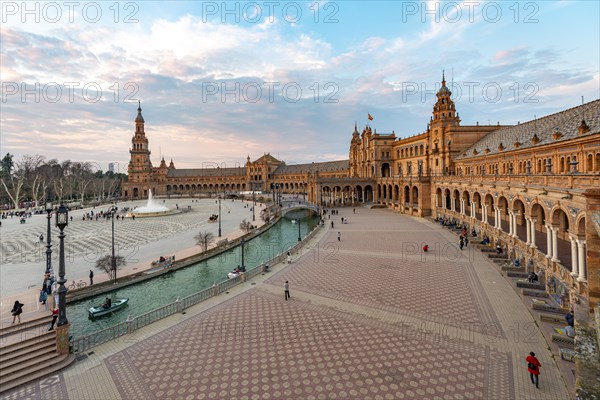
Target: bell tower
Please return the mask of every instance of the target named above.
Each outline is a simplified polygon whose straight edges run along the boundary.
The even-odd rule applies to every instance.
[[[130,161],[128,167],[128,180],[133,183],[149,182],[152,177],[152,173],[153,169],[150,157],[151,152],[148,148],[148,140],[145,135],[144,126],[145,122],[142,113],[141,104],[138,102],[138,113],[135,122],[135,132],[132,141],[132,146],[130,150]]]

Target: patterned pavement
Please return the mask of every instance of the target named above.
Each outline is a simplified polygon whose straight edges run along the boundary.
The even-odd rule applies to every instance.
[[[293,264],[275,266],[272,273],[236,287],[229,292],[137,331],[132,337],[114,341],[99,347],[56,377],[60,383],[54,396],[40,397],[39,382],[18,389],[7,398],[134,399],[542,399],[564,399],[570,397],[540,331],[527,331],[525,338],[515,330],[521,326],[532,326],[532,317],[510,286],[480,254],[441,255],[442,247],[454,245],[452,235],[425,221],[395,214],[387,210],[361,210],[355,215],[349,210],[350,223],[329,228],[311,242],[300,258],[294,257]],[[539,391],[529,383],[523,359],[529,351],[535,351],[543,365]],[[439,248],[425,257],[402,244],[422,241]],[[291,300],[284,301],[283,282],[290,281]],[[342,241],[337,241],[337,231],[342,233]]]

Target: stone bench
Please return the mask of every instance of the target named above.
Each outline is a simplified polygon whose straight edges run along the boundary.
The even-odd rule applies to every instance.
[[[549,296],[548,292],[535,290],[529,289],[522,289],[521,293],[525,296],[531,296],[533,297],[548,298]]]
[[[544,314],[540,314],[540,320],[543,322],[559,323],[564,325],[568,325],[567,324],[565,320],[564,317],[558,316],[559,315]]]
[[[482,252],[485,253],[496,253],[496,249],[492,248],[487,245],[483,245],[479,244],[476,246],[479,247]]]
[[[228,244],[228,239],[226,238],[224,239],[223,239],[217,242],[217,246],[220,246]]]
[[[545,285],[538,283],[531,283],[527,281],[518,281],[516,285],[519,288],[533,289],[540,290],[545,290]]]
[[[497,259],[508,260],[508,256],[503,253],[499,254],[493,253],[489,254],[487,254],[488,258],[493,259]]]
[[[573,346],[574,348],[575,343],[574,338],[569,337],[565,335],[554,333],[552,336],[552,341],[558,343],[569,346]]]
[[[513,271],[508,271],[507,274],[508,277],[519,278],[526,278],[530,275],[529,274],[525,272]]]
[[[547,312],[559,314],[563,314],[566,312],[560,307],[542,303],[542,301],[538,301],[538,302],[534,301],[532,304],[532,307],[534,310]]]
[[[567,348],[559,347],[559,354],[561,357],[561,359],[570,362],[575,362],[575,351],[572,349]]]
[[[526,273],[524,267],[515,268],[513,264],[511,263],[510,265],[502,266],[501,270],[505,272],[509,271],[516,272],[521,272]]]

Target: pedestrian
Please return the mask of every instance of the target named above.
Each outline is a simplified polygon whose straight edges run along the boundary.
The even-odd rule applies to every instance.
[[[338,230],[337,236],[338,242],[341,241],[341,234]]]
[[[462,237],[461,236],[459,243],[460,250],[463,250],[464,245],[464,241]]]
[[[466,248],[469,242],[468,238],[465,234],[464,239],[464,244],[465,248]]]
[[[40,243],[43,243],[44,239],[44,238],[43,234],[40,234],[39,239]]]
[[[287,264],[291,264],[291,256],[290,252],[287,252]]]
[[[57,307],[55,307],[52,312],[52,319],[50,329],[49,327],[48,331],[52,331],[54,328],[54,324],[55,324],[57,320],[59,315],[59,311]]]
[[[93,285],[93,279],[94,275],[93,270],[90,270],[89,275],[90,282],[90,286]]]
[[[569,326],[574,327],[574,316],[572,311],[570,309],[565,316],[565,319]]]
[[[332,230],[334,227],[334,223],[335,222],[331,221],[331,226]]]
[[[289,282],[287,281],[285,281],[284,286],[284,294],[286,302],[290,297],[289,290]]]
[[[526,360],[528,367],[528,371],[533,385],[534,383],[539,390],[539,377],[541,364],[535,356],[535,352],[530,352],[528,357],[527,355]]]
[[[13,314],[13,319],[12,323],[14,324],[15,323],[15,319],[18,319],[18,323],[21,323],[20,316],[21,313],[22,315],[22,308],[24,305],[25,304],[21,303],[17,300],[16,300],[11,311],[12,316]]]
[[[355,208],[353,208],[353,212],[355,215],[356,211]]]
[[[47,300],[48,298],[47,290],[47,286],[44,284],[43,288],[40,290],[39,297],[39,302],[43,304],[45,306],[45,310],[48,311],[49,307]]]

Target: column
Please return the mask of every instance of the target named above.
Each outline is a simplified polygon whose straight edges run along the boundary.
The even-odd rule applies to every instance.
[[[462,199],[460,201],[460,213],[464,215],[465,213],[465,201],[466,200]]]
[[[526,245],[529,246],[530,246],[531,242],[531,230],[530,232],[531,226],[531,222],[530,218],[526,217],[525,219],[526,223]]]
[[[571,234],[570,238],[571,246],[571,257],[572,269],[571,276],[575,278],[578,276],[578,249],[576,240]]]
[[[451,199],[451,211],[456,211],[456,200],[453,196]]]
[[[577,239],[578,253],[578,261],[579,273],[578,282],[586,282],[587,275],[586,254],[586,241],[582,239],[581,240]]]
[[[535,249],[536,248],[537,248],[535,235],[536,233],[535,224],[537,220],[532,218],[530,219],[531,237],[531,247]]]
[[[513,236],[514,227],[513,224],[513,212],[508,211],[510,212],[508,213],[509,221],[509,233],[508,231],[509,236]]]
[[[558,227],[557,227],[552,226],[552,257],[551,261],[558,262],[560,261],[557,257],[557,239]]]
[[[496,210],[495,208],[495,225],[494,227],[498,229],[501,229],[501,210],[497,208]]]
[[[553,250],[552,241],[552,230],[550,225],[546,225],[547,245],[547,252],[546,257],[550,259],[551,257],[552,259],[552,248]]]
[[[517,231],[517,216],[521,214],[517,213],[514,213],[513,211],[512,216],[513,234],[511,235],[515,238],[518,238]]]
[[[476,214],[475,206],[475,202],[473,201],[471,201],[471,207],[470,209],[471,213],[471,217],[474,218],[475,218]]]

